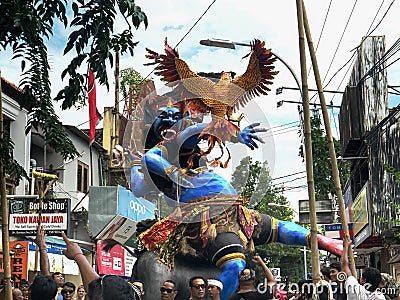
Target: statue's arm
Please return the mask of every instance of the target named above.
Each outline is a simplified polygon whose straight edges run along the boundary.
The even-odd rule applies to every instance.
[[[161,148],[154,147],[145,154],[142,159],[142,164],[146,167],[149,172],[155,174],[173,182],[176,183],[178,182],[178,175],[179,177],[179,184],[186,186],[193,186],[188,180],[185,175],[185,170],[179,168],[172,164],[163,156],[163,152]]]
[[[188,148],[192,148],[196,146],[201,140],[200,135],[205,128],[209,124],[205,123],[199,123],[194,125],[190,126],[181,132],[178,136],[178,143],[183,145],[183,147]]]
[[[167,159],[163,157],[163,153],[161,148],[157,147],[155,147],[146,152],[142,159],[142,164],[149,172],[157,175],[162,177],[166,179],[169,179],[168,174],[168,170],[178,169],[170,163]]]

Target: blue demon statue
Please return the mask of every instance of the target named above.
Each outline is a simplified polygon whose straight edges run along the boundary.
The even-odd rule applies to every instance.
[[[178,206],[170,216],[143,226],[138,226],[142,231],[138,236],[142,245],[150,250],[159,251],[161,261],[173,265],[173,258],[178,252],[183,251],[188,245],[205,256],[222,271],[218,277],[224,284],[222,299],[227,299],[238,287],[237,273],[245,267],[245,251],[251,251],[255,245],[277,242],[290,245],[309,245],[309,230],[291,222],[278,220],[270,216],[259,213],[246,207],[246,199],[241,198],[231,184],[224,178],[207,168],[198,145],[202,138],[202,133],[207,124],[195,122],[190,118],[182,118],[182,112],[178,107],[161,107],[147,135],[146,145],[148,149],[131,169],[131,188],[135,195],[144,197],[152,190],[160,191]],[[266,130],[256,123],[245,127],[232,141],[245,144],[251,149],[258,148],[256,141],[263,142],[257,134]],[[342,242],[318,234],[318,244],[320,249],[328,251],[339,256],[342,250]]]
[[[220,299],[226,300],[238,287],[238,274],[245,266],[245,252],[254,250],[254,246],[273,242],[304,246],[309,245],[310,231],[292,222],[278,220],[271,216],[259,213],[247,207],[248,200],[240,196],[229,182],[209,168],[210,163],[206,158],[216,144],[223,150],[225,142],[241,143],[252,149],[258,148],[258,143],[264,143],[258,134],[266,131],[258,122],[241,129],[233,123],[232,112],[251,98],[260,94],[265,94],[272,79],[277,73],[272,65],[275,59],[259,40],[255,40],[252,46],[249,64],[245,73],[233,79],[230,72],[222,72],[219,82],[214,82],[190,70],[185,62],[179,58],[178,51],[165,44],[165,54],[161,55],[150,50],[148,57],[158,64],[156,74],[174,86],[175,93],[181,101],[170,101],[169,105],[159,108],[153,119],[148,124],[145,140],[145,150],[142,156],[134,161],[131,173],[131,189],[135,195],[145,197],[151,191],[162,192],[176,207],[170,215],[160,220],[138,224],[137,236],[141,246],[149,250],[158,252],[161,261],[172,267],[175,255],[188,249],[195,249],[221,270],[218,279],[222,281],[224,286]],[[318,235],[318,247],[340,256],[342,251],[342,242]],[[199,116],[208,113],[212,119],[206,124]],[[198,145],[203,141],[208,141],[208,149],[204,150]],[[211,164],[226,166],[219,159],[212,160]]]

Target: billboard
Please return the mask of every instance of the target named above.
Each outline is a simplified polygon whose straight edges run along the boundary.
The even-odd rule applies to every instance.
[[[324,225],[325,231],[325,236],[335,239],[341,239],[341,241],[344,237],[344,232],[343,227],[341,223],[336,223],[332,224],[326,224]],[[352,223],[348,223],[348,229],[351,240],[353,240],[354,236],[353,231],[353,225]]]
[[[136,230],[136,222],[123,216],[117,215],[96,237],[96,239],[104,240],[107,239],[112,239],[124,245],[128,240],[134,234]]]
[[[39,219],[39,199],[30,197],[9,198],[9,225],[10,235],[36,235],[36,229]],[[70,216],[70,199],[64,198],[55,198],[53,199],[43,199],[42,208],[41,223],[48,235],[61,235],[61,231],[68,231]]]
[[[89,195],[90,193],[89,212],[90,210],[88,226],[92,236],[98,239],[106,239],[105,233],[109,234],[109,230],[113,231],[120,223],[124,222],[122,218],[126,219],[125,223],[120,226],[125,226],[123,230],[118,230],[118,232],[115,236],[117,241],[121,242],[119,238],[127,240],[134,232],[131,229],[135,230],[136,226],[135,224],[145,219],[155,219],[155,204],[143,198],[135,197],[131,191],[123,187],[119,186],[95,187],[91,185]],[[133,233],[130,236],[126,235],[131,232]],[[125,229],[128,232],[124,233]]]
[[[130,277],[132,273],[133,266],[136,260],[125,248],[118,244],[113,247],[109,252],[103,250],[105,244],[102,240],[98,240],[97,243],[98,267],[98,274],[109,274],[126,277]]]
[[[352,208],[352,214],[354,235],[356,236],[368,223],[369,221],[368,210],[367,187],[367,183],[359,193],[355,199]]]
[[[325,199],[323,200],[315,200],[316,222],[318,224],[328,224],[332,223],[333,219],[332,204],[332,199]],[[310,224],[310,217],[309,200],[298,200],[299,210],[299,224]]]

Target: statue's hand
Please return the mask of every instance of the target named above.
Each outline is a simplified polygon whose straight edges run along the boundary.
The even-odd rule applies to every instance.
[[[253,123],[244,128],[241,132],[239,132],[238,138],[238,142],[242,143],[249,147],[252,151],[254,148],[258,148],[258,146],[255,140],[259,141],[260,143],[264,143],[264,140],[256,134],[255,133],[261,132],[265,132],[268,130],[265,128],[254,128],[260,125],[260,123]]]
[[[180,169],[174,166],[171,166],[167,168],[166,167],[165,172],[166,176],[176,185],[178,185],[187,188],[193,188],[194,186],[191,182],[191,177],[187,175],[190,174],[196,174],[196,171],[189,169]]]

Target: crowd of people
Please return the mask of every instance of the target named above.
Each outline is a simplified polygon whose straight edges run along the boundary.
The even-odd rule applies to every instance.
[[[261,257],[256,255],[252,259],[253,263],[260,266],[265,276],[265,281],[261,283],[256,282],[256,273],[254,269],[247,267],[238,272],[239,286],[235,294],[231,296],[228,300],[257,300],[266,299],[289,300],[390,300],[397,299],[398,290],[393,293],[389,293],[386,276],[382,276],[378,269],[371,267],[365,268],[358,281],[349,266],[348,252],[351,242],[343,241],[344,250],[340,262],[332,262],[329,267],[321,268],[321,280],[316,284],[309,280],[299,281],[298,289],[295,293],[278,289],[276,280],[271,272]],[[18,288],[13,288],[12,292],[13,300],[82,300],[86,299],[121,300],[141,300],[145,298],[146,288],[142,281],[134,279],[129,281],[114,275],[101,275],[97,274],[87,260],[78,244],[71,242],[64,233],[63,238],[66,244],[66,248],[63,252],[66,257],[76,262],[79,268],[83,285],[76,287],[74,283],[65,281],[62,273],[58,272],[51,274],[46,247],[44,229],[39,227],[34,241],[40,254],[40,266],[41,274],[35,277],[31,284],[25,280],[21,281]],[[220,294],[224,287],[222,282],[215,278],[205,278],[201,276],[194,276],[188,280],[189,300],[220,300]],[[164,281],[160,288],[160,300],[174,300],[179,293],[176,282],[171,279]],[[0,293],[0,300],[4,300],[4,283],[3,289]]]

